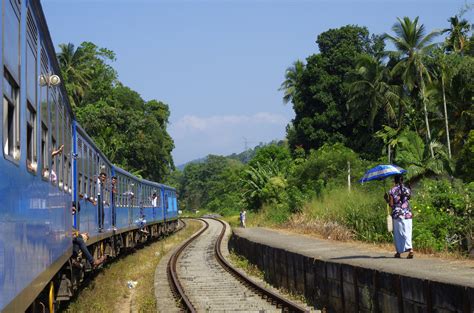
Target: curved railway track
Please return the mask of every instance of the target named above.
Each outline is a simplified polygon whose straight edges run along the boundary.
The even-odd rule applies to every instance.
[[[277,311],[290,312],[308,312],[306,309],[261,286],[248,278],[235,269],[224,257],[220,248],[226,232],[226,224],[220,220],[208,219],[209,220],[199,219],[206,225],[174,252],[169,261],[167,267],[168,279],[174,295],[183,310],[189,312],[220,311],[273,312]]]

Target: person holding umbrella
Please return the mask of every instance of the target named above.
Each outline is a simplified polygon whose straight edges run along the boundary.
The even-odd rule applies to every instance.
[[[412,214],[409,202],[411,195],[411,189],[403,184],[403,179],[402,174],[407,171],[395,165],[380,165],[368,170],[359,181],[362,183],[374,180],[383,180],[388,177],[394,176],[395,185],[390,189],[389,194],[385,193],[384,197],[389,206],[387,209],[389,214],[387,224],[389,231],[393,231],[395,248],[396,248],[395,258],[400,258],[401,253],[407,252],[409,253],[407,258],[412,259],[414,256],[412,245]]]
[[[412,245],[412,213],[409,201],[411,194],[411,189],[403,184],[403,175],[394,175],[394,181],[395,185],[390,189],[388,196],[388,202],[392,211],[394,241],[396,250],[394,257],[396,258],[400,258],[401,253],[408,252],[407,259],[412,259],[414,256]]]

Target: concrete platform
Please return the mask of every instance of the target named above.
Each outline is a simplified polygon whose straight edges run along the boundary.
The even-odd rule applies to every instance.
[[[379,251],[354,243],[347,243],[321,239],[262,228],[236,228],[230,242],[230,246],[265,271],[267,280],[271,283],[298,293],[304,294],[317,307],[323,307],[334,312],[458,312],[470,313],[474,311],[474,260],[449,260],[418,255],[413,259],[394,259],[392,253]]]

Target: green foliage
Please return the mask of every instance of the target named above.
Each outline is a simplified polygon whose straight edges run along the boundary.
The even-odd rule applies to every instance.
[[[419,188],[414,192],[414,196],[411,202],[414,215],[414,225],[413,234],[416,245],[423,249],[439,251],[446,250],[467,250],[467,245],[466,237],[472,236],[472,223],[474,215],[473,209],[474,189],[474,185],[463,185],[459,182],[452,183],[447,180],[423,180]]]
[[[312,150],[305,162],[303,162],[295,167],[294,174],[292,178],[292,183],[301,189],[308,191],[312,190],[316,194],[320,194],[324,186],[328,185],[335,185],[346,184],[348,172],[348,163],[350,163],[352,182],[363,174],[366,167],[366,162],[362,161],[354,151],[346,147],[340,143],[335,144],[326,144],[317,150]]]
[[[355,66],[360,55],[365,54],[375,55],[380,53],[383,48],[383,43],[379,37],[370,37],[367,28],[349,25],[336,29],[331,29],[319,35],[317,41],[320,53],[309,56],[306,60],[306,65],[293,84],[294,92],[292,98],[295,115],[291,125],[287,129],[287,135],[292,152],[300,145],[307,153],[312,149],[317,149],[325,143],[332,143],[341,142],[350,146],[363,150],[366,145],[372,145],[373,141],[369,140],[365,125],[359,126],[356,120],[354,125],[348,117],[347,102],[349,98],[349,85],[345,80],[355,72]]]
[[[456,166],[456,171],[461,178],[467,182],[474,182],[474,130],[470,130],[467,140],[461,152],[458,160]]]
[[[258,161],[254,166],[250,165],[244,172],[244,176],[242,179],[243,187],[245,191],[244,196],[245,201],[249,209],[257,210],[261,208],[263,204],[281,203],[286,194],[284,190],[287,186],[287,182],[285,176],[277,163],[260,164]]]
[[[424,176],[433,174],[438,175],[444,174],[451,171],[451,165],[444,147],[439,143],[433,142],[429,144],[434,153],[434,158],[431,157],[429,149],[425,145],[420,137],[414,132],[410,130],[404,130],[398,138],[399,148],[395,159],[396,163],[407,169],[407,179],[414,181],[418,180]]]
[[[72,44],[60,44],[61,52],[57,55],[68,94],[78,121],[108,158],[114,163],[133,173],[137,173],[141,176],[156,181],[162,181],[167,177],[174,166],[171,154],[174,144],[166,129],[170,112],[167,104],[156,100],[146,101],[135,91],[121,84],[117,78],[117,73],[109,63],[115,60],[115,54],[111,51],[104,48],[100,48],[89,42],[83,42],[76,50]]]
[[[238,161],[221,156],[210,155],[201,163],[194,163],[188,164],[180,174],[174,174],[179,180],[178,192],[181,208],[186,209],[200,210],[204,209],[223,214],[228,214],[238,212],[241,207],[241,197],[242,189],[240,185],[240,177],[243,165]]]
[[[449,18],[450,26],[442,31],[449,34],[446,39],[446,49],[449,51],[453,51],[457,53],[463,53],[469,50],[469,45],[470,43],[468,39],[469,33],[471,29],[471,25],[468,20],[464,19],[460,19],[460,16],[456,15]]]
[[[284,172],[290,168],[292,161],[291,155],[286,145],[280,144],[273,144],[273,143],[261,147],[257,149],[253,158],[249,161],[248,165],[251,167],[255,167],[259,162],[261,165],[270,164],[274,165],[279,169]]]

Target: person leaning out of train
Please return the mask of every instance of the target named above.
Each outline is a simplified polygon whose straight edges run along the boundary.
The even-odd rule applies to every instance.
[[[53,169],[50,171],[48,167],[44,167],[42,171],[42,177],[47,179],[50,178],[52,182],[56,182],[57,178],[57,176],[54,170]],[[65,145],[61,145],[58,150],[53,150],[51,154],[52,160],[52,166],[54,169],[54,163],[55,165],[54,158],[55,156],[59,155],[63,152],[64,146]],[[30,164],[27,164],[29,170],[32,171],[36,171],[37,166],[35,162],[35,164],[28,163]]]
[[[96,188],[97,196],[97,200],[98,220],[99,232],[103,232],[105,214],[104,211],[104,201],[105,203],[104,195],[105,187],[107,179],[107,175],[102,169],[97,179]]]
[[[98,259],[94,259],[92,255],[89,251],[87,246],[86,243],[89,239],[89,237],[88,233],[77,233],[73,238],[73,252],[72,256],[76,259],[75,265],[79,267],[81,266],[79,262],[77,262],[77,259],[79,255],[79,252],[82,252],[82,256],[86,258],[87,262],[88,261],[92,268],[95,268],[101,264],[106,260],[106,256],[105,255],[102,257]]]
[[[89,235],[87,232],[83,233],[80,233],[74,229],[73,232],[73,258],[76,259],[73,263],[76,267],[81,267],[81,263],[77,262],[78,255],[79,257],[79,252],[82,252],[82,256],[84,256],[93,269],[104,262],[106,258],[105,256],[99,259],[94,260],[93,256],[92,256],[87,247],[86,243],[89,239]],[[76,204],[73,200],[71,209],[72,215],[80,212],[80,204]]]
[[[80,198],[85,200],[93,204],[94,205],[98,204],[97,203],[93,197],[89,197],[87,194],[83,194],[79,193],[79,196]]]

